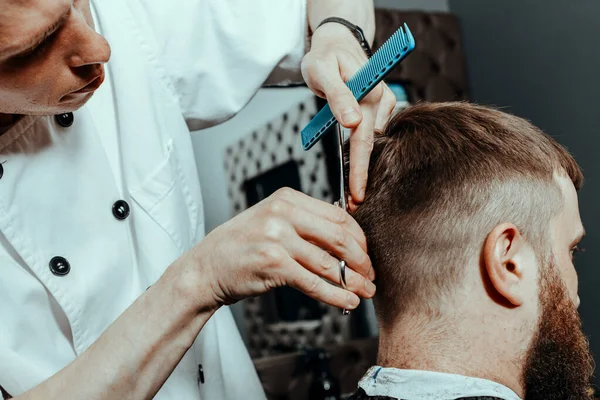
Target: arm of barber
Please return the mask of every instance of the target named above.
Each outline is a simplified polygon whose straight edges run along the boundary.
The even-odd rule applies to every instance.
[[[154,396],[173,371],[212,315],[221,307],[248,297],[260,295],[274,288],[289,285],[320,301],[340,308],[355,309],[359,303],[359,296],[369,298],[375,293],[374,274],[367,252],[365,238],[357,223],[345,212],[334,206],[289,189],[283,189],[214,230],[199,243],[170,265],[159,279],[149,288],[90,346],[66,367],[37,386],[14,399],[33,399],[148,399]],[[356,204],[363,200],[366,176],[374,129],[383,127],[394,106],[393,94],[382,84],[359,106],[343,83],[366,61],[365,53],[347,27],[336,23],[318,24],[329,16],[341,17],[361,27],[371,42],[374,34],[373,1],[308,0],[308,20],[312,33],[312,46],[303,61],[302,73],[309,86],[316,94],[327,98],[334,113],[344,126],[351,128],[351,193]],[[330,283],[339,281],[338,258],[344,259],[350,268],[347,273],[348,291]]]
[[[290,285],[316,299],[340,308],[355,309],[359,303],[358,295],[371,298],[376,289],[370,280],[375,278],[366,252],[365,239],[357,223],[341,209],[285,188],[216,229],[194,248],[171,265],[160,279],[127,309],[105,332],[102,336],[71,364],[46,381],[15,399],[149,399],[158,391],[213,313],[221,306],[245,298],[262,294],[276,287]],[[334,256],[343,258],[353,270],[348,270],[348,292],[320,278],[338,281],[337,261]]]

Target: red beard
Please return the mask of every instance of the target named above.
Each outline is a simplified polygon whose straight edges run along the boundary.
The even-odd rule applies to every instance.
[[[594,367],[587,340],[582,331],[578,312],[573,302],[569,297],[563,282],[559,276],[553,258],[547,268],[542,269],[540,281],[541,287],[540,293],[541,313],[537,331],[528,350],[524,372],[522,377],[525,389],[525,400],[578,400],[593,399],[590,390]]]

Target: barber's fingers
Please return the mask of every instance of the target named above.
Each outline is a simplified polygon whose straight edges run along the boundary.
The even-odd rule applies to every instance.
[[[315,58],[305,59],[302,66],[303,75],[307,84],[311,90],[320,96],[326,98],[334,116],[345,128],[354,128],[361,122],[362,118],[361,109],[349,88],[345,84],[340,65],[337,58],[333,55],[319,59]],[[360,67],[360,63],[352,61],[355,66],[351,69],[354,71]]]
[[[372,271],[372,267],[371,262],[366,252],[349,232],[341,226],[326,219],[322,218],[299,207],[290,207],[287,216],[297,234],[303,239],[310,242],[331,253],[337,257],[346,261],[348,267],[368,278]],[[281,242],[287,248],[289,244]]]
[[[383,84],[383,92],[381,100],[378,107],[377,114],[375,122],[375,130],[382,132],[391,117],[396,105],[396,98],[394,94],[391,90],[387,85]]]
[[[312,298],[317,300],[339,308],[353,310],[359,305],[360,301],[359,297],[355,294],[347,290],[335,286],[303,267],[297,262],[290,258],[289,261],[289,266],[286,270],[286,284],[299,290]]]
[[[392,115],[396,105],[396,97],[387,85],[383,84],[383,93],[377,109],[374,127],[373,140],[376,134],[383,132]],[[370,155],[372,151],[372,144],[368,141],[362,143],[363,149],[358,153],[364,157],[369,157],[368,161],[357,160],[359,164],[358,167],[354,162],[355,173],[351,175],[351,188],[357,188],[359,193],[364,186],[365,189],[368,182],[368,165],[370,162]],[[347,199],[348,210],[352,212],[356,211],[361,202],[364,201],[364,197],[351,190],[351,194]],[[352,155],[350,161],[352,165],[354,159]],[[354,197],[352,194],[356,194]]]
[[[369,163],[374,141],[374,134],[376,115],[379,104],[367,103],[363,105],[363,117],[362,121],[350,134],[350,156],[349,187],[351,196],[356,203],[360,203],[364,201],[366,188],[367,184]]]
[[[312,214],[311,219],[317,217],[326,219],[331,222],[338,225],[347,231],[356,241],[365,252],[367,251],[366,239],[364,234],[358,223],[344,210],[339,207],[314,198],[303,193],[288,188],[277,191],[274,196],[274,199],[282,199],[299,207]]]
[[[340,269],[339,260],[334,257],[329,253],[311,243],[298,239],[291,244],[289,250],[292,257],[303,266],[312,272],[336,284],[341,284]],[[345,275],[347,289],[364,298],[371,298],[375,293],[375,285],[369,280],[347,267]]]

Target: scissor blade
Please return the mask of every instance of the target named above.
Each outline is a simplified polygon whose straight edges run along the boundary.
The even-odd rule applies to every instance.
[[[340,173],[340,206],[343,210],[347,210],[346,193],[345,182],[344,165],[343,150],[344,142],[343,133],[340,124],[337,124],[338,140],[339,157]]]

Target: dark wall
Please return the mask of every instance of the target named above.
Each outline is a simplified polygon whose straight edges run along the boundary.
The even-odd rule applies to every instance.
[[[600,124],[600,4],[599,0],[545,0],[496,0],[492,1],[470,0],[450,0],[450,10],[459,17],[462,26],[472,88],[472,98],[479,103],[506,106],[509,111],[530,120],[569,148],[584,170],[586,182],[580,197],[581,216],[588,233],[581,245],[587,250],[575,262],[579,273],[581,307],[584,329],[589,336],[596,359],[600,362],[600,314],[597,310],[600,305],[600,272],[595,261],[600,255]]]

